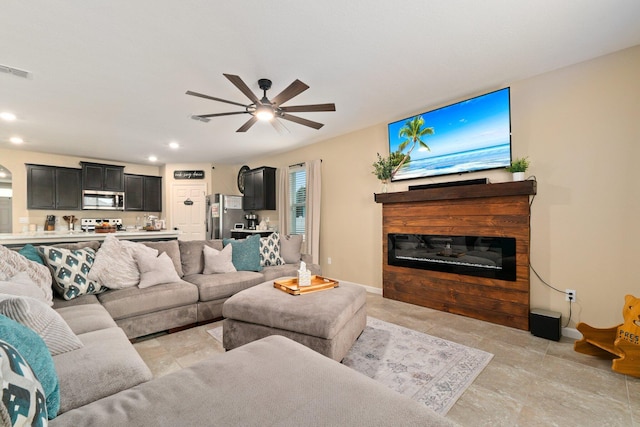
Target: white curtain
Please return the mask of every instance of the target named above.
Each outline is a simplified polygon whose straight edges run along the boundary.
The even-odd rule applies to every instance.
[[[318,159],[305,162],[306,176],[307,183],[306,190],[306,221],[305,225],[306,237],[306,253],[311,255],[314,264],[319,264],[320,232],[321,191],[321,168],[322,160]]]
[[[289,196],[289,172],[288,168],[278,169],[277,180],[277,189],[276,193],[277,195],[276,206],[278,214],[278,230],[283,235],[288,233],[288,228],[290,215],[288,198]]]

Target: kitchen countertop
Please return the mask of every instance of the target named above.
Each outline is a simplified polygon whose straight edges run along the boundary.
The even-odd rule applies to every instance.
[[[4,233],[0,234],[0,244],[7,246],[16,245],[23,245],[28,243],[35,244],[68,243],[97,240],[101,241],[105,239],[108,234],[115,234],[119,239],[132,240],[170,240],[177,239],[181,232],[177,230],[141,231],[118,231],[115,233],[101,233],[77,231],[43,231],[16,233]]]

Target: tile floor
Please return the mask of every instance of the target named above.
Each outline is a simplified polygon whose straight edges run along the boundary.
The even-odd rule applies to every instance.
[[[535,337],[527,332],[383,298],[379,295],[369,293],[367,297],[368,315],[409,328],[493,353],[494,358],[448,413],[447,417],[465,426],[640,426],[640,379],[617,374],[610,370],[610,362],[573,352],[573,340],[564,338],[559,343]],[[205,331],[221,324],[216,322],[172,334],[156,336],[133,344],[155,376],[161,376],[188,366],[198,361],[225,352],[221,345]]]

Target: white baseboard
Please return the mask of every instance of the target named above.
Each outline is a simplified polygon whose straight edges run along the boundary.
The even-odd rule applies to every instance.
[[[562,328],[561,332],[562,336],[575,339],[581,339],[582,335],[577,329],[573,328]]]
[[[360,283],[350,282],[351,283],[364,287],[367,292],[375,294],[382,295],[382,290],[383,289],[361,284]]]

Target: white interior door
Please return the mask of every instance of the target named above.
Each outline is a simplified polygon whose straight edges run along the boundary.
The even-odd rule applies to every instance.
[[[206,237],[205,211],[206,207],[205,198],[206,184],[172,184],[171,193],[171,210],[172,226],[178,228],[181,232],[179,240],[204,240]]]

